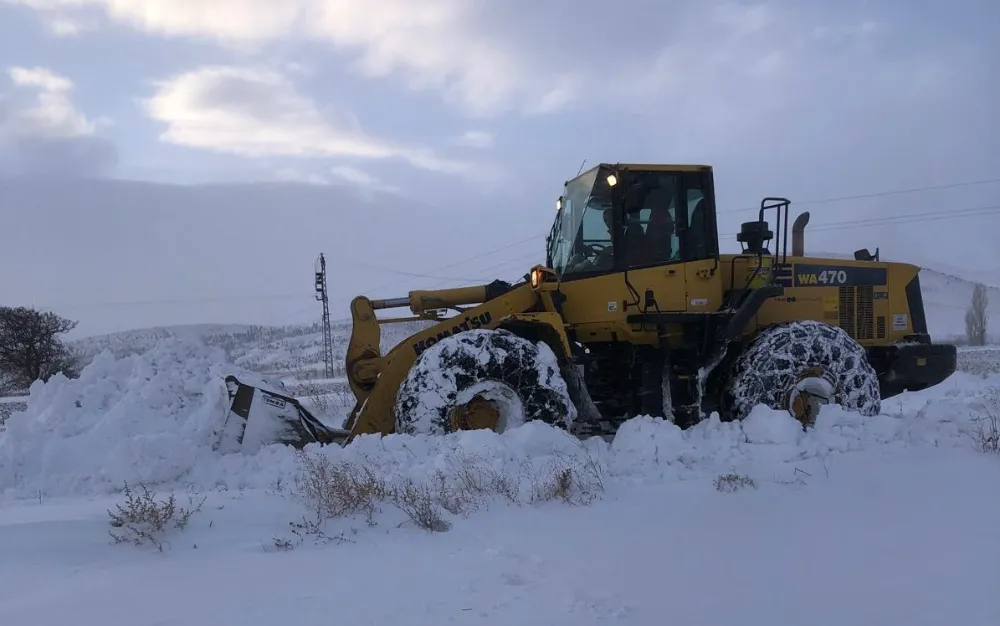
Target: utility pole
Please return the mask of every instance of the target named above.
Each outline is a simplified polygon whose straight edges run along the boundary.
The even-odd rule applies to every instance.
[[[315,280],[316,300],[322,302],[323,310],[322,315],[324,350],[324,356],[325,374],[326,378],[333,378],[334,374],[333,367],[333,357],[332,336],[329,307],[326,274],[326,264],[324,255],[321,252],[316,263]]]

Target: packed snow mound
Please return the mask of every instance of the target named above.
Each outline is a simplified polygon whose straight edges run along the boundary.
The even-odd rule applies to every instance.
[[[505,476],[529,487],[563,469],[572,469],[580,479],[637,482],[708,478],[735,470],[762,479],[794,480],[798,471],[821,471],[809,465],[837,454],[879,447],[974,448],[977,416],[1000,413],[996,392],[1000,378],[959,373],[935,388],[886,400],[879,415],[868,417],[833,406],[824,407],[814,428],[805,433],[788,414],[757,406],[743,422],[720,422],[716,416],[685,431],[666,421],[641,415],[625,423],[611,444],[597,437],[582,441],[553,426],[537,420],[499,434],[490,431],[358,437],[349,447],[309,445],[305,451],[338,462],[361,464],[382,475],[434,485],[468,478]],[[231,366],[221,351],[190,340],[171,339],[145,354],[118,359],[102,353],[74,381],[60,377],[32,386],[25,411],[12,415],[0,437],[0,493],[10,498],[111,493],[139,480],[162,489],[270,488],[279,483],[290,484],[299,473],[301,456],[292,447],[273,443],[252,454],[219,452],[212,448],[229,404],[224,379],[229,373],[265,388],[280,389],[280,385]]]
[[[558,428],[536,420],[499,434],[486,430],[464,431],[442,435],[424,434],[359,437],[348,447],[307,445],[305,453],[323,457],[342,466],[352,466],[387,479],[426,485],[437,492],[461,492],[470,482],[507,483],[523,495],[552,482],[556,473],[572,470],[576,490],[610,489],[617,484],[661,484],[666,481],[710,479],[729,472],[745,473],[759,481],[796,482],[806,473],[814,475],[843,454],[879,449],[891,450],[909,448],[974,449],[977,416],[1000,413],[1000,399],[976,377],[957,376],[934,396],[925,391],[886,400],[885,406],[895,412],[866,417],[834,405],[823,407],[815,426],[807,431],[787,413],[757,406],[743,422],[721,422],[716,415],[685,431],[661,418],[642,416],[626,421],[610,444],[598,436],[581,441]],[[224,485],[228,488],[269,488],[281,482],[289,485],[300,472],[294,453],[273,445],[255,456],[231,455],[191,473],[201,483],[188,486]]]
[[[0,438],[0,493],[7,491],[67,494],[116,491],[127,481],[165,482],[177,480],[201,458],[212,454],[213,441],[230,405],[223,377],[232,373],[244,381],[271,390],[279,390],[281,384],[229,365],[224,352],[191,339],[171,338],[143,354],[116,358],[109,350],[97,355],[76,380],[57,375],[45,383],[38,381],[30,389],[25,410],[11,415]]]

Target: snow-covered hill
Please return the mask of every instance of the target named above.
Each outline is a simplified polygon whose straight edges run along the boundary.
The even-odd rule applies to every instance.
[[[321,323],[317,322],[312,324],[273,326],[206,324],[131,330],[85,338],[70,342],[85,364],[102,351],[108,350],[117,357],[140,354],[154,347],[164,338],[195,338],[211,346],[221,348],[235,364],[260,372],[287,375],[322,369],[323,355],[323,336]],[[425,324],[421,323],[402,323],[384,326],[382,330],[382,350],[387,350]],[[349,322],[334,322],[332,328],[334,355],[337,367],[342,363],[350,333]]]
[[[975,283],[953,275],[925,268],[921,273],[921,283],[924,296],[929,328],[936,341],[965,341],[964,316],[971,300]],[[1000,343],[1000,288],[984,283],[987,289],[989,322],[989,338],[992,343]]]

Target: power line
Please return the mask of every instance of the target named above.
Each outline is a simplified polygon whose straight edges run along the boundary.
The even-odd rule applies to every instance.
[[[473,280],[466,277],[462,277],[444,276],[421,273],[410,272],[399,270],[392,268],[388,268],[352,259],[345,259],[341,258],[341,262],[345,264],[352,264],[364,268],[394,274],[417,278],[426,278],[431,279],[452,281]]]
[[[125,301],[69,302],[41,304],[34,304],[45,309],[68,308],[99,308],[210,303],[224,303],[240,301],[258,302],[263,301],[315,301],[315,294],[301,293],[288,293],[284,294],[255,294],[212,296],[187,298],[152,299]],[[807,229],[806,233],[839,230],[844,230],[862,227],[945,221],[1000,215],[1000,204],[956,210],[924,212],[912,214],[900,214],[881,217],[816,225]],[[498,270],[519,264],[532,262],[533,253],[497,265],[490,269]],[[468,283],[486,282],[491,278],[475,279],[460,279]],[[732,232],[720,234],[719,238],[734,237],[739,233]],[[298,313],[303,313],[311,309],[314,305],[310,305],[309,309],[303,309]]]
[[[941,220],[947,220],[964,219],[998,214],[999,205],[948,211],[944,216],[938,211],[887,216],[827,224],[822,224],[808,228],[807,232],[818,232],[830,230],[841,230],[857,228],[865,226],[877,226],[899,224],[931,222]],[[521,264],[526,264],[535,260],[536,254],[532,253],[493,266],[489,269],[494,273],[493,277],[453,279],[446,278],[422,287],[431,290],[449,282],[459,286],[489,282],[503,270]],[[720,233],[719,238],[735,237],[739,232]]]
[[[843,230],[864,227],[901,224],[931,222],[941,220],[952,220],[988,216],[1000,213],[1000,205],[954,210],[943,215],[940,211],[894,215],[826,224],[822,224],[808,228],[806,232],[817,232],[831,230]],[[488,282],[492,280],[506,269],[519,265],[525,265],[537,261],[536,254],[532,253],[491,267],[492,276],[480,278],[472,278],[455,282],[457,287]],[[433,289],[449,281],[447,279],[422,287],[426,289]],[[738,232],[721,233],[719,239],[737,236]]]
[[[529,242],[544,238],[546,235],[536,235],[501,246],[470,257],[468,257],[443,265],[428,269],[427,272],[435,272],[439,270],[451,268],[471,260],[475,260],[487,257],[499,252],[504,251]],[[373,292],[381,289],[405,283],[410,282],[409,278],[381,285],[372,289]],[[453,280],[451,279],[442,279],[445,280]]]
[[[225,295],[188,298],[152,299],[125,301],[108,301],[46,304],[37,306],[44,308],[96,308],[209,303],[220,303],[242,301],[258,302],[271,301],[315,300],[315,294],[303,293]],[[987,216],[1000,214],[1000,205],[964,209],[896,215],[819,225],[809,228],[807,232],[849,229],[857,227],[929,222]],[[441,279],[441,281],[461,281],[469,283],[485,282],[491,279],[479,279],[436,276],[430,273],[487,257],[545,237],[545,235],[535,235],[430,269],[425,273],[400,271],[368,265],[372,269],[405,275],[409,278],[375,287],[372,291],[408,282],[415,278]],[[971,186],[1000,182],[1000,177],[980,180],[897,190],[892,190],[815,200],[797,201],[794,205],[813,205],[884,196],[906,194]],[[494,271],[520,263],[528,263],[537,253],[532,253],[494,265],[489,271]],[[719,213],[760,209],[758,206],[745,209],[728,209]],[[720,238],[735,237],[735,233],[720,234]]]
[[[836,222],[809,227],[806,232],[817,232],[831,230],[847,230],[855,228],[888,225],[931,222],[942,220],[951,220],[1000,215],[1000,205],[953,210],[949,210],[945,215],[939,210],[928,212],[892,215],[865,219]],[[533,261],[536,254],[532,253],[492,267],[491,270],[498,274],[504,269],[519,264],[526,264]],[[478,279],[471,279],[456,285],[461,286],[465,284],[488,282],[493,278],[487,277]],[[730,237],[735,237],[739,232],[731,232],[719,234],[719,240]],[[447,281],[442,281],[424,287],[430,290]]]
[[[950,189],[996,183],[1000,183],[1000,178],[985,179],[905,189],[883,191],[821,199],[797,201],[792,202],[793,205],[818,205],[853,200],[891,196]],[[735,209],[718,210],[717,213],[728,213],[748,211],[753,210],[758,212],[761,207],[757,206]]]
[[[294,294],[271,294],[211,296],[188,298],[154,299],[122,301],[61,302],[63,303],[33,304],[41,308],[82,308],[87,307],[96,308],[185,304],[244,301],[265,301],[269,300],[280,301],[303,300],[309,299],[314,301],[314,295],[306,293],[298,293]]]
[[[1000,215],[1000,205],[988,206],[949,211],[943,214],[940,210],[936,211],[903,215],[896,215],[818,225],[814,227],[807,228],[806,232],[813,232],[848,229],[861,226],[875,226],[929,222],[941,220],[953,220],[994,215]],[[720,234],[720,239],[724,237],[735,237],[738,232]]]
[[[516,266],[524,266],[533,261],[537,262],[538,253],[532,253],[529,255],[523,255],[520,257],[506,261],[497,265],[493,265],[490,269],[491,273],[490,277],[472,279],[459,283],[459,287],[465,284],[480,284],[494,280],[504,269]],[[440,281],[426,286],[427,289],[432,289],[449,281]]]
[[[902,189],[886,190],[828,198],[797,201],[791,203],[796,206],[803,205],[815,205],[897,195],[901,195],[982,185],[996,183],[1000,183],[1000,177],[990,178]],[[486,257],[505,250],[527,243],[543,239],[546,235],[542,234],[533,236],[475,255],[426,270],[428,272],[434,272]],[[717,213],[732,213],[759,210],[759,205],[752,207],[717,210]],[[389,287],[412,282],[409,278],[373,287],[372,292]],[[456,279],[442,279],[442,283],[446,280],[458,280]]]

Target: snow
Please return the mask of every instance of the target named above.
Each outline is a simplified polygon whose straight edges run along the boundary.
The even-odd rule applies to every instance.
[[[884,400],[880,415],[866,418],[834,406],[823,407],[814,428],[805,433],[790,416],[757,406],[742,424],[710,419],[685,432],[662,420],[641,415],[625,423],[612,443],[595,437],[582,442],[551,426],[535,421],[499,434],[482,430],[439,435],[364,436],[346,448],[310,446],[306,454],[349,467],[365,467],[388,486],[420,485],[440,495],[460,493],[471,475],[503,480],[509,489],[487,489],[475,504],[448,509],[437,499],[443,532],[426,532],[387,499],[371,513],[334,517],[321,526],[327,541],[292,527],[314,513],[297,488],[302,456],[285,446],[267,446],[254,454],[220,454],[211,446],[225,389],[216,376],[232,370],[219,351],[177,338],[139,356],[99,355],[77,380],[56,379],[32,387],[26,411],[12,415],[0,439],[0,624],[212,625],[315,624],[631,624],[990,625],[1000,623],[1000,573],[995,560],[1000,551],[1000,457],[975,449],[976,417],[999,412],[997,373],[957,374],[935,388]],[[123,501],[117,491],[124,481],[155,483],[160,497],[175,491],[180,505],[206,498],[188,528],[165,534],[163,551],[110,541],[107,511]],[[750,478],[755,484],[728,494],[714,484],[726,474]],[[569,469],[575,480],[565,493],[544,497],[552,479]]]
[[[228,405],[224,376],[234,374],[242,380],[272,390],[281,384],[229,365],[223,352],[190,339],[168,339],[146,353],[116,359],[109,351],[102,352],[83,370],[79,378],[70,380],[59,374],[47,383],[34,382],[26,399],[27,409],[8,418],[0,442],[0,494],[13,490],[14,495],[32,492],[60,495],[83,493],[106,493],[119,489],[124,481],[164,482],[178,480],[211,452]]]
[[[292,623],[302,626],[336,623],[429,626],[445,623],[514,624],[806,624],[821,626],[904,624],[911,626],[955,624],[982,626],[998,623],[997,525],[1000,519],[994,500],[969,495],[986,493],[997,467],[991,460],[944,453],[928,455],[905,451],[876,458],[846,459],[797,487],[769,484],[749,492],[720,494],[706,480],[634,488],[586,507],[512,507],[476,515],[444,534],[397,528],[349,536],[352,541],[280,551],[264,550],[272,535],[287,534],[286,512],[262,494],[217,495],[207,503],[209,510],[163,554],[107,544],[106,501],[12,508],[0,517],[0,623],[61,626],[65,623],[204,626]]]

